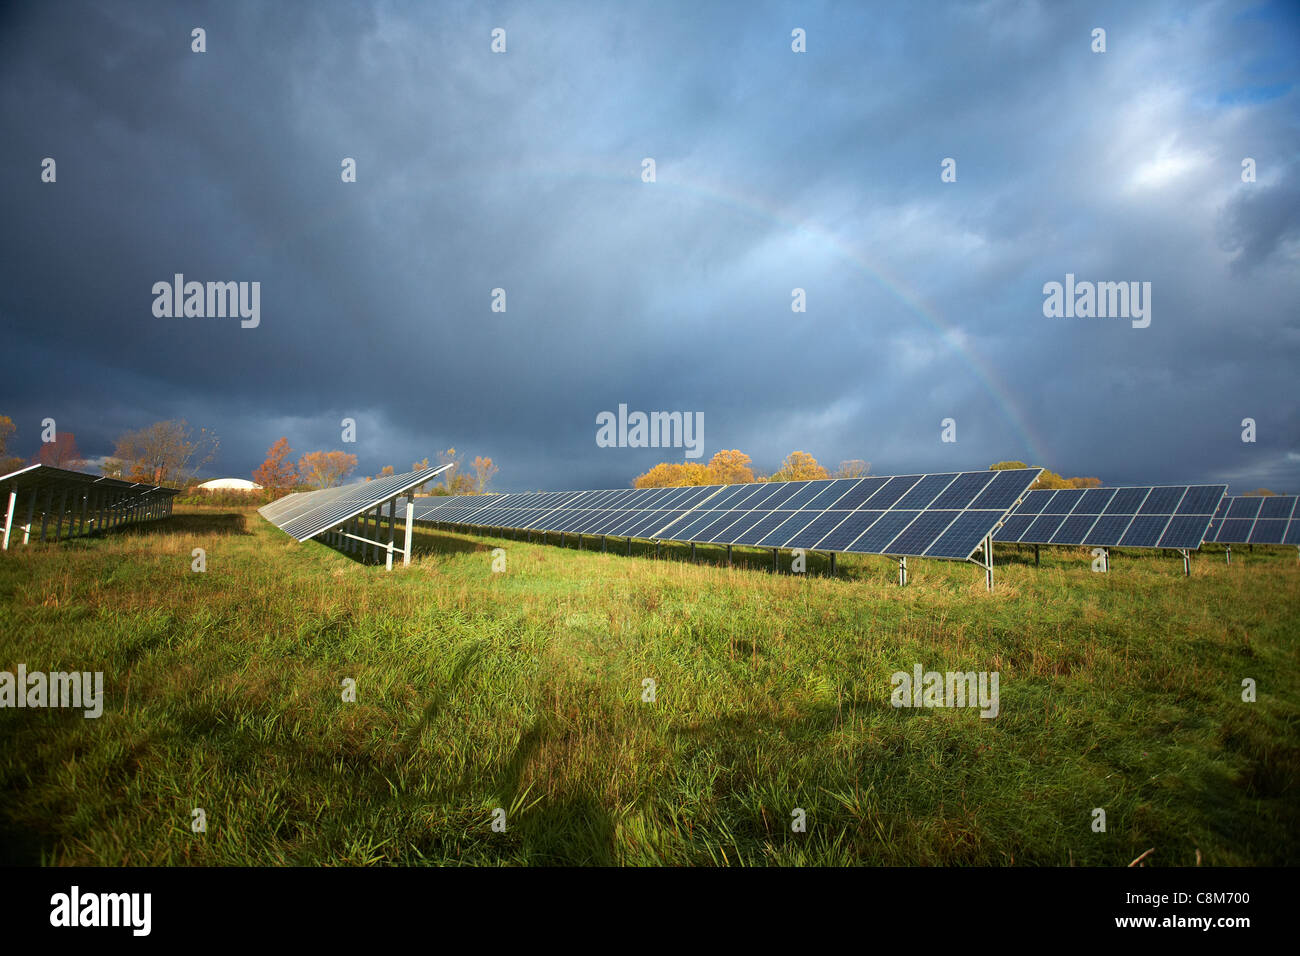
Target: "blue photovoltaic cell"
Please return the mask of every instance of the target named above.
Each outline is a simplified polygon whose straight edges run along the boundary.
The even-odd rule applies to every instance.
[[[1109,504],[1117,490],[1112,488],[1098,488],[1087,490],[1082,500],[1075,509],[1074,514],[1085,514],[1100,515]]]
[[[884,512],[860,510],[851,513],[821,541],[815,547],[821,550],[840,551],[846,550],[867,528],[879,519]]]
[[[1023,502],[1015,511],[1015,515],[1036,515],[1041,513],[1055,494],[1054,490],[1039,489],[1028,492]]]
[[[991,483],[997,473],[990,471],[985,472],[967,473],[958,475],[929,506],[931,509],[942,510],[963,509],[970,505],[977,495]]]
[[[1300,519],[1294,518],[1289,522],[1287,531],[1283,543],[1295,545],[1300,545]]]
[[[1064,520],[1064,516],[1060,514],[1045,513],[1035,519],[1020,540],[1032,543],[1050,543],[1052,537],[1060,527]]]
[[[1222,497],[1224,486],[1193,486],[1188,488],[1187,493],[1179,504],[1175,513],[1181,515],[1195,515],[1208,514],[1213,515]]]
[[[1036,518],[1033,514],[1022,515],[1018,513],[1008,517],[1002,526],[995,535],[995,540],[1003,542],[1017,542]]]
[[[1277,519],[1270,519],[1262,517],[1256,520],[1255,525],[1251,532],[1249,544],[1277,544],[1282,542],[1288,521]]]
[[[1015,471],[955,473],[790,482],[758,482],[741,485],[459,497],[417,506],[417,518],[442,523],[568,533],[780,548],[798,548],[869,553],[914,554],[964,559],[1001,522],[1042,470],[1028,469]]]
[[[1004,514],[1004,510],[992,510],[988,511],[964,511],[925,552],[925,556],[963,560],[967,559],[981,543],[994,523]]]
[[[893,506],[900,509],[923,509],[929,507],[942,491],[948,487],[956,478],[955,474],[926,475]]]
[[[929,510],[922,513],[906,527],[904,531],[886,545],[884,549],[886,553],[903,555],[920,554],[943,533],[962,512],[953,510]]]
[[[1169,486],[1083,489],[1031,492],[995,536],[997,540],[1039,545],[1157,547],[1193,550],[1201,545],[1226,487],[1219,486]],[[1062,519],[1055,524],[1051,516]]]
[[[798,548],[811,549],[838,524],[852,512],[840,511],[828,511],[818,516],[805,527],[796,532],[784,546],[786,548]]]
[[[1263,497],[1249,496],[1234,497],[1226,517],[1234,519],[1253,519],[1258,516],[1263,501]]]
[[[873,553],[899,553],[892,550],[886,552],[887,548],[921,512],[912,510],[904,511],[889,511],[885,513],[863,533],[859,539],[853,542],[852,547],[854,551]],[[929,541],[922,544],[928,545]]]
[[[1153,515],[1160,514],[1169,515],[1173,513],[1182,497],[1186,494],[1187,488],[1183,487],[1153,487],[1150,493],[1143,503],[1138,513],[1142,515]]]
[[[767,514],[735,539],[734,544],[756,546],[770,533],[789,518],[794,513],[789,511],[774,511]]]
[[[841,497],[836,500],[835,509],[850,510],[857,508],[871,495],[873,486],[875,482],[871,479],[862,479],[851,487],[847,487]]]
[[[805,506],[814,498],[826,490],[822,483],[816,482],[803,482],[798,484],[803,485],[796,494],[783,503],[781,507],[796,510]]]
[[[920,476],[900,476],[876,485],[869,497],[868,506],[875,510],[882,510],[892,507],[920,480]]]
[[[1119,488],[1109,504],[1106,508],[1104,514],[1118,514],[1135,515],[1150,490],[1150,488]]]
[[[1099,516],[1095,514],[1076,514],[1068,517],[1054,534],[1050,543],[1058,545],[1081,545],[1085,540],[1089,531],[1096,522]]]
[[[1027,484],[1025,470],[1018,469],[1000,471],[988,486],[968,507],[972,510],[1006,510],[1012,508],[1024,493]]]
[[[1119,546],[1146,547],[1156,547],[1164,530],[1170,519],[1168,515],[1140,515],[1135,517],[1119,543]]]
[[[1296,501],[1295,496],[1273,496],[1264,498],[1259,516],[1262,519],[1291,519]]]
[[[1084,497],[1085,491],[1074,489],[1063,490],[1057,491],[1048,506],[1043,509],[1044,514],[1054,513],[1055,514],[1066,515],[1070,514]]]
[[[1089,538],[1086,545],[1107,547],[1117,545],[1134,517],[1131,513],[1120,515],[1103,515],[1089,532]]]
[[[1192,550],[1199,548],[1206,533],[1207,522],[1202,515],[1176,515],[1169,522],[1158,543],[1157,547]]]
[[[1217,540],[1221,542],[1232,543],[1249,543],[1250,533],[1254,524],[1254,519],[1228,519],[1223,521],[1220,530]]]
[[[797,532],[813,520],[813,514],[801,511],[793,513],[778,526],[770,531],[757,545],[764,547],[781,547]]]

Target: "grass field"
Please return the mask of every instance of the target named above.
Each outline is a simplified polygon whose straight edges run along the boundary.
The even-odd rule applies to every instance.
[[[1037,569],[1030,550],[998,548],[994,594],[976,565],[914,560],[907,588],[898,587],[894,560],[843,558],[833,580],[814,556],[807,575],[771,574],[769,552],[740,552],[729,570],[722,549],[673,549],[589,550],[422,530],[416,564],[387,573],[315,543],[296,544],[254,513],[189,508],[151,526],[0,554],[0,669],[104,671],[104,715],[92,720],[73,710],[0,709],[0,862],[63,864],[925,864],[1125,865],[1151,848],[1150,865],[1292,864],[1300,860],[1300,667],[1300,569],[1294,549],[1196,553],[1189,580],[1175,555],[1114,552],[1110,574],[1092,573],[1086,551],[1045,549]],[[920,663],[927,670],[998,671],[1001,713],[983,720],[974,709],[894,709],[889,676]],[[207,572],[190,571],[194,547],[206,548]],[[505,548],[506,572],[491,572],[492,548]],[[1242,679],[1257,681],[1258,701],[1242,702]],[[205,810],[207,832],[191,832],[192,809]],[[794,809],[806,810],[807,832],[791,831]],[[342,700],[343,679],[356,680],[356,702]],[[1106,810],[1106,832],[1092,831],[1096,807]],[[504,833],[491,828],[495,808],[506,810]],[[655,681],[655,702],[642,701],[644,679]]]

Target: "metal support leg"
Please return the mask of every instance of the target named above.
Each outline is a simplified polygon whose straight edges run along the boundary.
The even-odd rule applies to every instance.
[[[1190,576],[1190,552],[1186,549],[1180,549],[1183,559],[1185,576]]]
[[[403,562],[404,566],[409,566],[411,562],[412,538],[413,531],[414,509],[413,502],[408,501],[406,508],[406,518]]]
[[[1225,553],[1226,557],[1226,562],[1229,566],[1231,563],[1231,546],[1227,544]]]
[[[584,535],[580,533],[578,536],[578,550],[582,550],[583,546],[583,539]]]
[[[391,499],[388,503],[388,527],[389,533],[388,538],[386,558],[386,570],[391,570],[393,566],[393,559],[396,531],[395,511],[396,507],[396,499]]]
[[[3,537],[3,550],[8,550],[9,545],[14,513],[16,508],[18,495],[16,488],[10,492]]]
[[[1036,567],[1040,566],[1040,546],[1036,544],[1034,545],[1035,561],[1035,565]]]
[[[988,591],[992,592],[993,588],[993,581],[992,536],[990,535],[984,539],[983,549],[984,565],[986,573],[986,587]]]
[[[1109,552],[1108,548],[1103,548],[1103,554],[1104,570],[1108,573],[1110,569]]]
[[[696,543],[691,541],[691,560],[693,564],[696,560]]]
[[[907,570],[906,557],[903,556],[898,559],[899,561],[898,569],[899,573],[899,585],[904,587],[907,583]]]
[[[830,559],[829,570],[830,576],[834,577],[836,573],[836,552],[830,552]]]
[[[601,535],[601,549],[602,553],[606,553],[607,549],[607,539],[605,535]]]
[[[560,546],[563,548],[565,545],[565,533],[561,531],[561,539]]]
[[[729,569],[732,566],[733,548],[732,544],[727,544],[727,561]]]
[[[23,531],[23,544],[28,545],[30,538],[31,527],[34,515],[34,509],[37,496],[37,492],[34,489],[32,493],[29,497],[29,502],[26,514],[26,520]]]
[[[631,537],[628,537],[626,542],[627,546],[627,555],[631,557],[632,549],[632,541]]]
[[[773,570],[773,574],[778,572],[778,548],[772,548]]]

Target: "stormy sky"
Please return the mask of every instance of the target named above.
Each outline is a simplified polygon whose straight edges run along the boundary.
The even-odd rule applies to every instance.
[[[161,419],[182,418],[220,434],[221,454],[205,475],[247,477],[281,435],[297,452],[341,448],[360,456],[359,477],[451,447],[498,462],[497,490],[621,487],[658,460],[683,460],[682,449],[598,448],[596,415],[619,409],[703,413],[703,456],[738,447],[769,473],[790,450],[807,450],[827,466],[863,458],[877,475],[980,468],[1010,458],[1112,483],[1228,481],[1234,493],[1262,486],[1300,492],[1300,88],[1300,12],[1290,3],[798,3],[68,3],[44,1],[0,10],[0,320],[4,327],[0,410],[19,425],[12,451],[30,457],[48,416],[92,458],[111,454],[116,435]],[[237,318],[155,317],[153,286],[180,273],[189,281],[260,281],[260,325],[244,329]],[[1115,318],[1045,318],[1043,285],[1076,280],[1152,283],[1150,327]],[[357,420],[357,443],[341,442],[343,418]],[[957,442],[940,441],[943,419],[955,419]],[[1242,419],[1256,420],[1257,442],[1242,442]],[[343,158],[356,160],[356,183],[341,181]],[[943,159],[956,160],[956,182],[941,181]],[[492,289],[506,290],[506,312],[492,311]],[[56,182],[41,181],[44,158],[56,160]],[[791,311],[794,288],[806,290],[806,312]],[[206,31],[206,52],[191,50],[193,28]],[[806,31],[806,53],[791,51],[794,29]],[[505,53],[492,52],[493,29],[505,30]],[[1105,53],[1093,52],[1093,29],[1105,29]],[[1242,182],[1243,159],[1255,160],[1255,182]],[[655,159],[655,182],[643,182],[643,159]]]

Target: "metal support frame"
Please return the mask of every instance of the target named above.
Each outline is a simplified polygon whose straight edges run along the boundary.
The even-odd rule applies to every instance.
[[[830,552],[829,572],[830,576],[834,577],[836,573],[836,552]]]
[[[779,549],[775,548],[772,548],[773,568],[773,573],[777,573],[779,569],[778,568],[778,553]]]
[[[732,567],[733,550],[733,546],[729,543],[727,546],[727,563],[729,568]]]
[[[985,537],[980,547],[982,552],[981,556],[980,565],[984,568],[986,577],[986,587],[989,592],[993,592],[994,586],[993,559],[992,554],[993,538],[991,533]]]
[[[1190,552],[1186,549],[1180,549],[1180,552],[1183,558],[1185,576],[1190,576]]]
[[[694,564],[697,554],[696,549],[696,544],[693,540],[691,543],[691,560]]]
[[[1035,563],[1035,567],[1040,566],[1040,547],[1037,543],[1034,546]]]
[[[907,582],[907,563],[906,556],[900,556],[898,560],[898,564],[899,586],[906,586]]]
[[[1226,547],[1226,562],[1229,566],[1231,563],[1232,552],[1230,543]]]
[[[14,513],[16,508],[18,496],[17,490],[15,489],[10,492],[3,536],[3,549],[8,551],[9,545]]]

